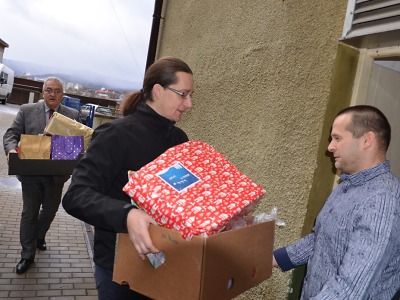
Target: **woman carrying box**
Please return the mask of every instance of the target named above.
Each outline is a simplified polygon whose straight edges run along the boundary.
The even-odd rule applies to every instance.
[[[135,209],[131,204],[129,196],[123,192],[122,188],[128,182],[128,170],[136,171],[159,156],[169,148],[189,140],[185,132],[175,126],[175,123],[180,121],[184,113],[192,107],[193,79],[193,73],[189,66],[180,59],[172,57],[165,57],[155,62],[146,72],[142,89],[129,95],[122,104],[122,109],[124,117],[102,125],[97,128],[94,133],[85,155],[73,172],[71,184],[63,199],[63,206],[68,213],[81,220],[95,226],[94,249],[95,275],[99,299],[146,299],[148,298],[112,281],[116,237],[116,233],[128,233],[132,242],[140,257],[145,260],[145,254],[158,252],[150,238],[148,230],[149,224],[155,224],[154,220],[142,210]]]

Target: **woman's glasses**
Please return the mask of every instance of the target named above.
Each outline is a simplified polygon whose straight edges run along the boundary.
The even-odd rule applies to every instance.
[[[166,86],[165,88],[181,96],[182,98],[187,99],[192,98],[193,96],[193,94],[189,91],[176,90],[176,89]]]

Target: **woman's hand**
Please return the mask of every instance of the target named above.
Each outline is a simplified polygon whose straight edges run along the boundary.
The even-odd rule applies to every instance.
[[[131,209],[128,214],[127,219],[127,226],[128,232],[130,239],[138,253],[140,257],[144,260],[147,253],[156,253],[160,251],[153,245],[149,233],[148,228],[150,224],[157,224],[148,214],[143,211],[139,209]]]

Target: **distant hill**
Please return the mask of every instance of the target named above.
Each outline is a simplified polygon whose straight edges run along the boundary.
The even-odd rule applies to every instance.
[[[84,85],[86,88],[99,89],[103,87],[121,92],[141,89],[142,83],[140,82],[135,82],[118,78],[109,77],[103,74],[99,74],[91,72],[79,70],[67,69],[51,66],[46,66],[27,62],[4,58],[3,63],[13,69],[16,77],[21,77],[27,74],[31,77],[35,77],[44,79],[50,76],[56,76],[66,82],[70,82]]]

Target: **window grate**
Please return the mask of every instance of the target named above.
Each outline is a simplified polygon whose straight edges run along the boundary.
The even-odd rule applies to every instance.
[[[342,38],[346,39],[356,37],[377,33],[385,32],[400,29],[400,0],[349,0],[344,28]]]

